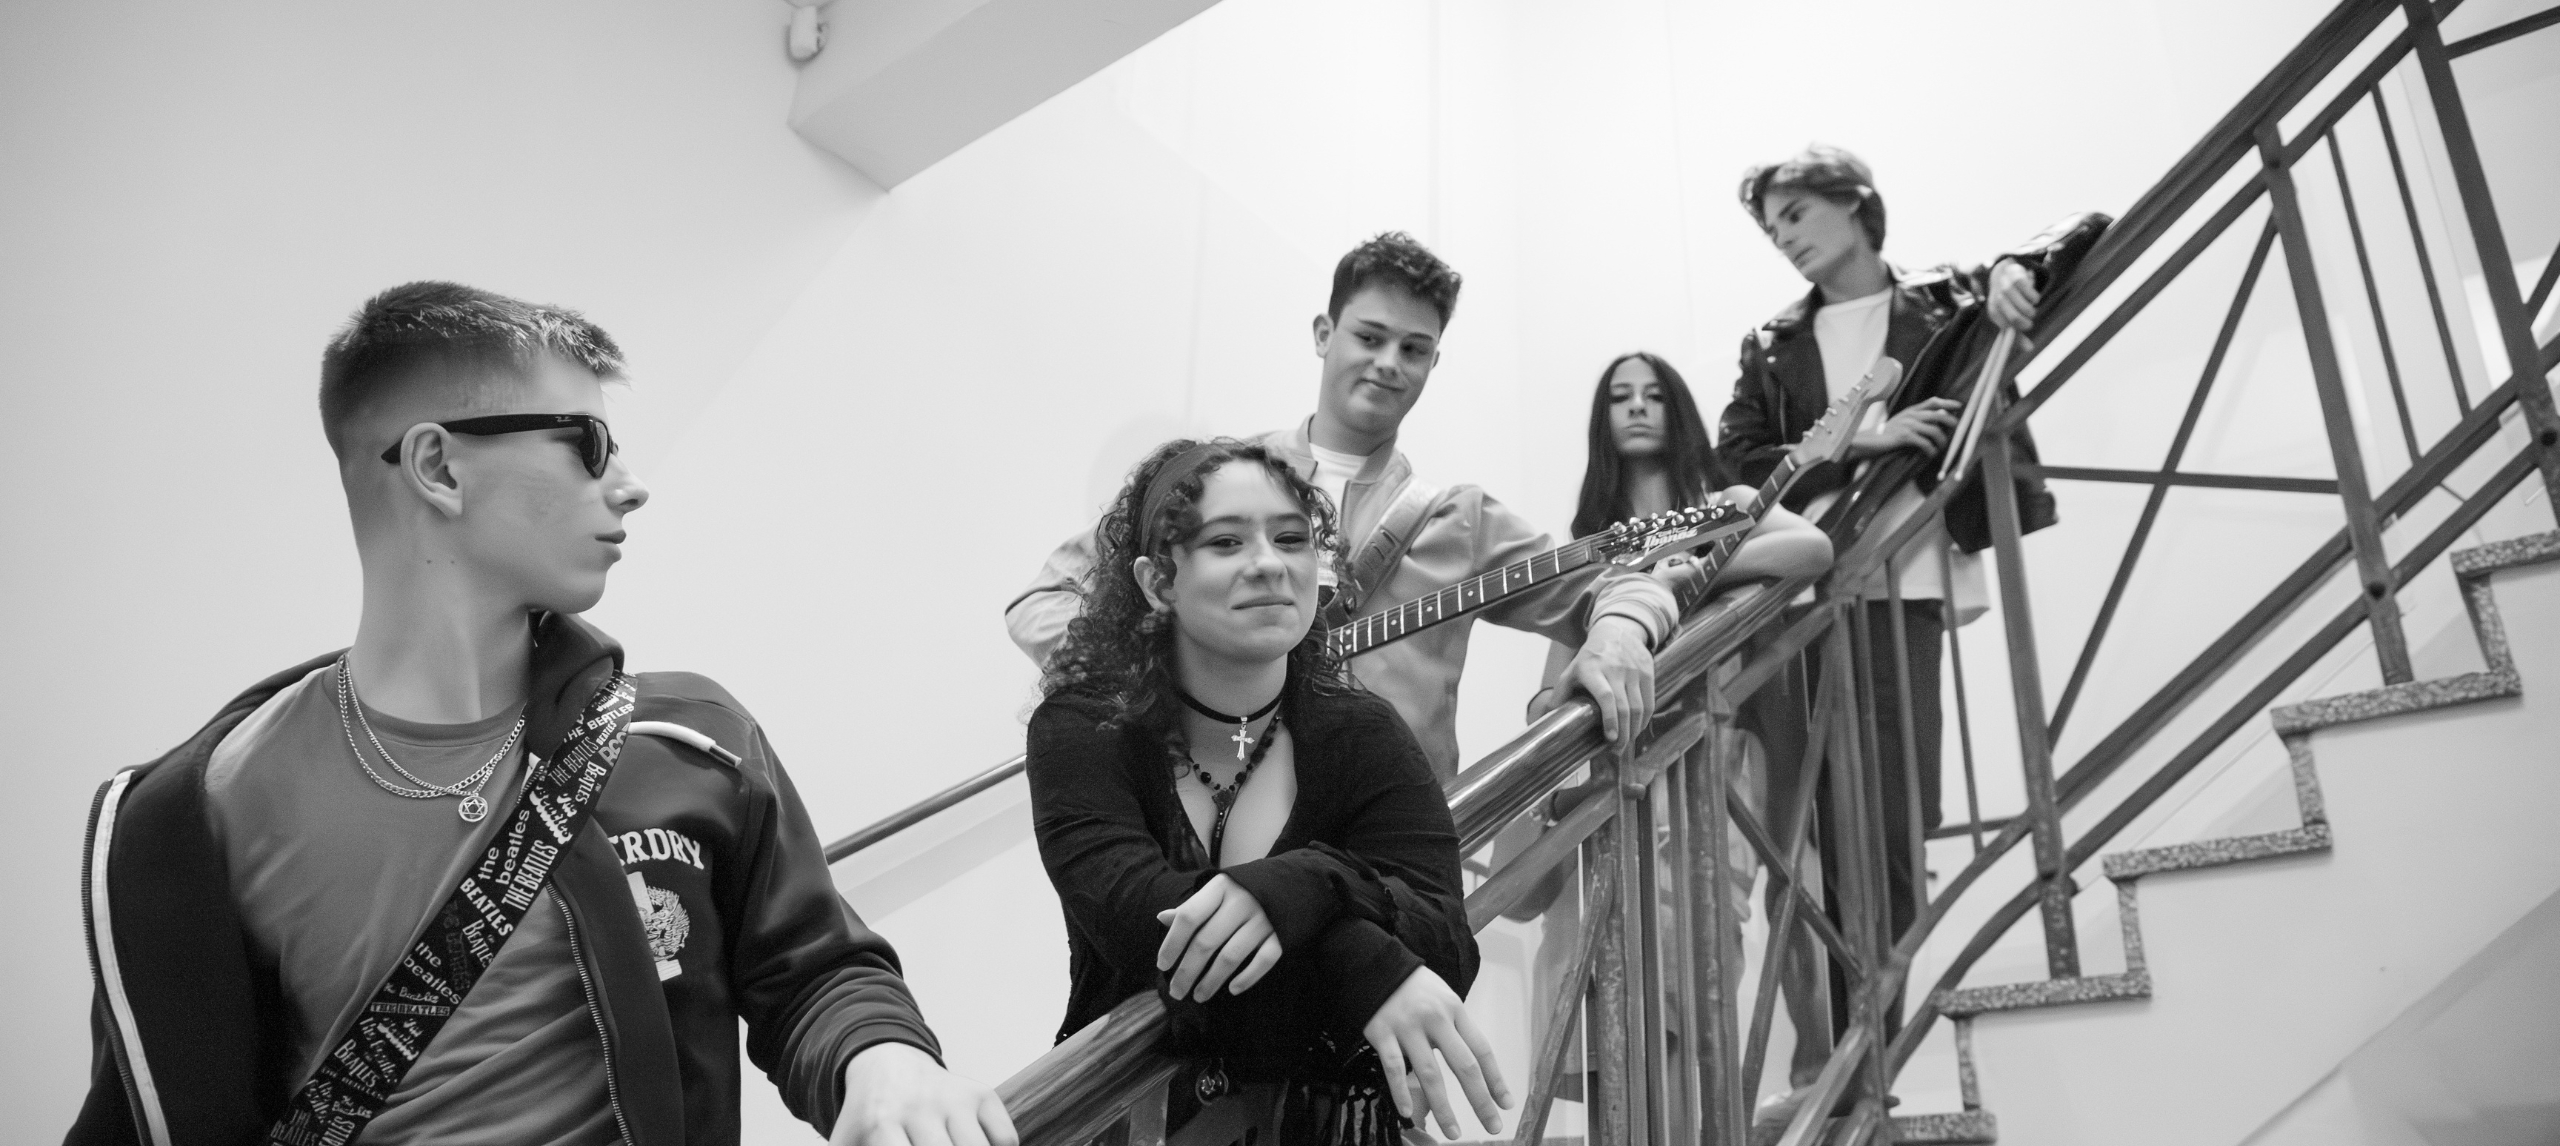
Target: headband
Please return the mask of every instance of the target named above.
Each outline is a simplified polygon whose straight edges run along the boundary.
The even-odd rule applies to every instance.
[[[1156,551],[1162,527],[1158,523],[1162,506],[1179,482],[1193,473],[1205,458],[1225,451],[1226,445],[1214,439],[1196,442],[1162,466],[1149,484],[1141,501],[1138,523],[1138,556],[1152,556]]]

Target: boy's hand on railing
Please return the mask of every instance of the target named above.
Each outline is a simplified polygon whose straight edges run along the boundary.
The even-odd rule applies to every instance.
[[[1629,618],[1610,614],[1594,622],[1583,646],[1567,665],[1556,687],[1533,698],[1529,718],[1532,722],[1561,704],[1572,689],[1581,691],[1593,698],[1601,719],[1604,738],[1613,743],[1632,738],[1643,729],[1653,707],[1654,668],[1652,655],[1646,648],[1644,626]]]
[[[1852,438],[1850,453],[1853,459],[1862,459],[1903,449],[1917,450],[1927,457],[1935,457],[1943,450],[1958,420],[1962,406],[1950,398],[1929,398],[1900,411],[1875,430],[1860,432]]]
[[[2016,260],[2003,259],[1990,272],[1986,308],[1989,317],[2000,326],[2026,335],[2033,327],[2040,298],[2033,272]]]
[[[1487,1133],[1502,1133],[1501,1112],[1513,1103],[1489,1041],[1473,1022],[1458,995],[1428,967],[1414,970],[1363,1027],[1363,1035],[1378,1053],[1385,1070],[1388,1091],[1401,1115],[1421,1126],[1426,1113],[1436,1115],[1443,1136],[1455,1140],[1460,1130],[1439,1065],[1445,1061]],[[1412,1092],[1417,1083],[1423,1095],[1419,1101]]]
[[[1170,995],[1204,1003],[1232,982],[1231,993],[1240,994],[1249,989],[1275,965],[1282,952],[1274,929],[1257,899],[1224,874],[1216,876],[1178,907],[1158,914],[1157,919],[1169,928],[1155,959],[1159,971],[1171,970]]]
[[[830,1138],[830,1146],[905,1146],[910,1143],[949,1143],[953,1146],[1017,1146],[1018,1138],[1010,1117],[993,1090],[947,1070],[924,1050],[904,1043],[884,1042],[864,1048],[846,1064],[844,1098]]]

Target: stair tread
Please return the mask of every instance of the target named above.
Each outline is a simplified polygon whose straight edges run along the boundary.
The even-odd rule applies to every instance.
[[[1967,1016],[1984,1013],[2101,1002],[2147,999],[2151,993],[2151,981],[2146,971],[2130,971],[2118,974],[2023,982],[1941,992],[1937,998],[1939,1013],[1950,1016]]]
[[[2165,846],[2133,849],[2103,857],[2104,874],[2113,881],[2166,872],[2202,869],[2288,855],[2330,850],[2332,836],[2326,824],[2315,823],[2304,827],[2259,834],[2218,838]]]
[[[2449,556],[2452,567],[2457,576],[2476,577],[2495,571],[2540,563],[2560,561],[2560,531],[2550,531],[2490,543],[2485,545],[2455,551]]]
[[[2270,715],[2278,734],[2294,735],[2331,727],[2499,698],[2521,696],[2521,680],[2513,670],[2490,670],[2398,684],[2304,701],[2272,709]]]
[[[1892,1141],[1909,1146],[1981,1146],[1997,1142],[1997,1121],[1989,1110],[1978,1110],[1897,1116],[1892,1119]]]

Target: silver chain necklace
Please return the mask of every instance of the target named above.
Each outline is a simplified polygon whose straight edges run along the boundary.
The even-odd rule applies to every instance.
[[[458,814],[463,821],[475,824],[487,816],[490,807],[482,792],[499,763],[510,754],[526,726],[526,717],[521,713],[503,744],[481,767],[452,785],[440,785],[409,772],[385,748],[369,723],[353,690],[350,667],[344,655],[337,665],[337,695],[342,732],[361,769],[380,787],[397,796],[412,799],[430,799],[445,796],[459,798]],[[398,773],[421,788],[404,788],[391,782],[375,771],[353,734],[356,726],[361,724],[376,753]]]

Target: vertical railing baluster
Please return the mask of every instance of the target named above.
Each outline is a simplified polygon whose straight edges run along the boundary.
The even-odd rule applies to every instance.
[[[2511,374],[2523,380],[2516,387],[2517,401],[2527,423],[2550,510],[2560,518],[2560,416],[2540,368],[2540,353],[2513,269],[2513,257],[2499,220],[2432,4],[2425,0],[2402,0],[2413,46],[2436,115],[2447,164],[2451,167]]]
[[[1729,791],[1738,767],[1739,732],[1732,725],[1733,712],[1721,704],[1722,691],[1711,687],[1698,691],[1701,702],[1716,706],[1703,751],[1686,762],[1682,783],[1689,849],[1684,867],[1703,875],[1705,888],[1689,943],[1699,955],[1690,981],[1694,1003],[1689,1021],[1697,1115],[1694,1133],[1679,1140],[1740,1145],[1747,1141],[1749,1109],[1740,1083],[1735,1043],[1737,999],[1728,986],[1738,980],[1743,964],[1739,917],[1731,898]],[[1775,966],[1784,937],[1773,931],[1769,945],[1771,966]]]
[[[1889,648],[1894,664],[1895,696],[1876,699],[1878,704],[1893,703],[1899,736],[1895,760],[1880,761],[1883,767],[1898,769],[1905,796],[1902,814],[1907,854],[1899,858],[1909,865],[1912,896],[1925,901],[1925,829],[1927,809],[1923,806],[1919,764],[1922,750],[1917,729],[1917,697],[1911,678],[1912,661],[1908,639],[1907,615],[1898,580],[1900,562],[1889,556],[1884,564],[1888,595]],[[1900,939],[1900,925],[1890,922],[1885,933],[1888,944]],[[1928,704],[1938,704],[1938,696],[1926,697]],[[1909,914],[1917,918],[1916,903]]]
[[[1848,819],[1841,835],[1853,843],[1852,860],[1858,869],[1860,893],[1846,899],[1860,927],[1848,932],[1854,953],[1870,973],[1878,964],[1877,953],[1890,945],[1893,891],[1882,792],[1883,768],[1895,766],[1884,760],[1880,723],[1883,700],[1875,686],[1877,676],[1875,635],[1864,600],[1853,598],[1846,606],[1847,634],[1842,643],[1853,666],[1854,688],[1843,695],[1851,699],[1851,783],[1842,784],[1834,777]],[[1872,976],[1857,980],[1852,989],[1853,1000],[1873,996]],[[1852,1002],[1852,1014],[1876,1015],[1876,1008]]]
[[[2385,684],[2405,683],[2415,678],[2395,596],[2398,589],[2366,475],[2361,446],[2319,280],[2311,239],[2276,125],[2271,120],[2259,126],[2258,141],[2264,165],[2261,176],[2267,185],[2295,296],[2297,314],[2321,410],[2375,654]]]
[[[1618,805],[1613,857],[1620,867],[1619,882],[1624,891],[1616,923],[1620,935],[1625,985],[1623,1042],[1627,1061],[1627,1126],[1638,1142],[1661,1141],[1658,1124],[1659,1087],[1650,1085],[1661,1047],[1659,962],[1649,921],[1659,902],[1652,863],[1655,846],[1651,803],[1646,787],[1632,783],[1628,773],[1635,756],[1630,739],[1620,759],[1613,786]]]
[[[2060,979],[2080,976],[2076,932],[2071,912],[2072,890],[2056,797],[2039,664],[2027,588],[2010,441],[2006,434],[1994,430],[1982,453],[1994,552],[2000,583],[2000,607],[2006,636],[2029,824],[2039,886],[2038,897],[2050,977]]]
[[[1529,1076],[1529,1091],[1518,1114],[1513,1146],[1531,1146],[1542,1141],[1564,1064],[1585,1025],[1581,1021],[1597,961],[1611,929],[1596,924],[1616,910],[1615,875],[1612,865],[1589,863],[1592,848],[1586,843],[1581,868],[1584,884],[1580,919],[1585,920],[1575,953],[1546,1017],[1550,1019]],[[1597,1111],[1598,1097],[1589,1091],[1587,1078],[1577,1079],[1587,1114],[1587,1140],[1596,1143],[1607,1141],[1589,1115]]]
[[[1970,722],[1967,687],[1954,604],[1955,578],[1952,568],[1952,547],[1940,546],[1938,555],[1941,563],[1941,583],[1946,595],[1946,619],[1945,634],[1951,670],[1967,808],[1967,827],[1973,852],[1979,854],[1983,847],[1982,819]]]
[[[1866,1028],[1854,1092],[1879,1102],[1889,1089],[1889,1077],[1881,1054],[1889,1027],[1890,1004],[1880,972],[1894,941],[1893,917],[1896,894],[1889,869],[1891,840],[1886,831],[1883,768],[1891,766],[1881,758],[1878,708],[1887,701],[1872,692],[1878,646],[1863,602],[1851,604],[1849,634],[1838,643],[1856,666],[1856,686],[1844,694],[1850,699],[1863,737],[1833,777],[1844,797],[1845,831],[1858,874],[1851,915],[1857,925],[1848,938],[1863,968],[1856,974],[1852,988],[1852,1019]]]
[[[1599,933],[1591,967],[1586,1010],[1586,1111],[1590,1142],[1596,1146],[1633,1146],[1637,1138],[1630,1120],[1628,998],[1630,988],[1624,930],[1618,923],[1629,907],[1621,900],[1606,914],[1595,911],[1585,915],[1584,925]],[[1623,797],[1615,795],[1620,774],[1613,755],[1594,760],[1594,771],[1609,784],[1609,791],[1594,797],[1620,800],[1619,813],[1592,834],[1581,848],[1587,905],[1623,899],[1610,889],[1630,888],[1622,877],[1619,837],[1632,833],[1634,826],[1625,822]]]
[[[1708,979],[1716,967],[1714,932],[1707,930],[1713,902],[1722,898],[1714,867],[1698,863],[1699,817],[1692,815],[1692,765],[1709,753],[1723,731],[1712,721],[1698,742],[1665,769],[1660,790],[1668,835],[1665,866],[1670,912],[1663,930],[1667,948],[1663,978],[1666,985],[1665,1026],[1671,1037],[1663,1073],[1668,1141],[1698,1141],[1705,1099],[1703,1058],[1707,1043],[1700,1020],[1709,999],[1721,999],[1721,992],[1710,993]],[[1691,690],[1691,703],[1701,703],[1713,692],[1712,687]]]

